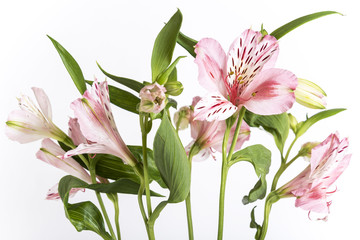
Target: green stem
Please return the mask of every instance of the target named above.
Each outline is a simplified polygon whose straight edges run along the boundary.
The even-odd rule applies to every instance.
[[[153,228],[151,228],[149,227],[148,218],[146,214],[145,208],[143,203],[142,196],[144,192],[145,187],[144,180],[144,176],[142,175],[144,171],[140,166],[141,166],[139,162],[134,168],[135,173],[139,176],[140,180],[140,185],[138,193],[138,202],[141,214],[145,225],[149,240],[155,240],[155,238]]]
[[[118,240],[121,240],[120,226],[119,221],[119,210],[118,199],[116,196],[116,201],[114,202],[115,216],[116,229],[118,238]]]
[[[230,167],[228,163],[231,159],[233,152],[235,148],[238,136],[240,132],[242,120],[244,116],[246,110],[243,106],[239,112],[237,124],[228,155],[227,154],[227,149],[231,127],[232,127],[230,123],[231,119],[227,122],[227,124],[224,136],[222,147],[222,160],[221,181],[220,185],[219,208],[219,212],[218,233],[218,240],[221,240],[223,237],[224,214],[225,192],[226,186],[226,182],[228,171]]]
[[[116,236],[110,221],[102,199],[101,194],[97,191],[95,191],[96,195],[97,198],[103,214],[108,227],[111,235],[113,239],[116,239]],[[90,168],[90,174],[92,181],[93,184],[97,184],[96,179],[95,167],[94,169],[91,165]]]
[[[219,213],[218,232],[218,238],[216,239],[221,240],[223,237],[223,231],[224,213],[224,208],[225,196],[226,178],[227,178],[228,170],[229,169],[227,165],[226,159],[224,159],[222,163],[221,182],[220,189],[219,208]]]
[[[150,195],[149,178],[148,168],[147,153],[147,132],[148,116],[145,114],[140,114],[140,123],[142,135],[142,143],[143,161],[144,179],[146,198],[147,208],[148,212],[148,216],[151,216],[152,212],[151,201]]]
[[[188,232],[189,240],[193,240],[194,238],[193,227],[192,218],[191,205],[190,190],[189,193],[185,200],[186,206],[187,219],[188,227]],[[189,152],[189,157],[188,157],[190,169],[190,173],[191,171],[192,161],[192,157],[197,153],[195,149],[197,149],[195,143],[191,148]]]
[[[267,232],[269,221],[269,217],[272,205],[269,201],[270,194],[266,200],[264,212],[264,218],[261,230],[261,233],[259,237],[259,240],[264,240]]]

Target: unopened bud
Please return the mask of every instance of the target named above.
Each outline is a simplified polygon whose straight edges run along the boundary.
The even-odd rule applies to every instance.
[[[173,96],[177,96],[181,94],[184,88],[181,82],[177,81],[172,81],[174,82],[167,82],[164,86],[166,89],[166,93]]]
[[[311,156],[311,152],[313,148],[320,144],[320,142],[308,142],[304,144],[303,144],[301,149],[300,150],[298,155],[301,156],[303,156],[305,160],[310,161]]]
[[[296,133],[298,122],[296,118],[290,113],[288,113],[288,115],[289,123],[290,127],[294,133]]]
[[[296,102],[306,107],[314,109],[324,109],[326,105],[326,94],[319,86],[312,82],[304,79],[302,79],[298,78],[298,85],[295,91]]]

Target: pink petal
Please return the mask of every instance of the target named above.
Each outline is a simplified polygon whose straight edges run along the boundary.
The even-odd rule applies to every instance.
[[[42,142],[42,149],[37,152],[36,155],[37,158],[57,168],[61,169],[69,174],[79,178],[88,183],[92,182],[90,176],[84,168],[77,162],[73,159],[68,157],[62,159],[58,156],[60,156],[66,153],[62,150],[59,145],[58,145],[51,140],[46,138]]]
[[[217,91],[226,96],[226,89],[224,83],[226,60],[226,55],[220,44],[216,40],[209,38],[204,38],[198,42],[195,48],[196,55],[195,62],[198,66],[199,72],[199,77],[198,75],[199,82],[203,87],[210,91]]]
[[[20,143],[26,143],[34,141],[42,138],[47,135],[49,135],[47,130],[44,127],[44,123],[37,116],[30,112],[23,110],[14,110],[9,114],[7,124],[5,128],[5,133],[9,139],[16,141]]]
[[[82,143],[87,143],[87,139],[85,137],[82,133],[80,129],[80,126],[78,122],[77,118],[70,118],[68,123],[69,127],[69,129],[68,133],[70,137],[73,141],[75,145],[78,145]]]
[[[308,192],[304,195],[296,199],[295,204],[296,207],[299,207],[305,210],[312,211],[320,213],[327,213],[329,212],[329,208],[326,199],[326,191],[325,189],[315,188]]]
[[[257,114],[263,115],[267,115],[278,114],[285,112],[292,107],[295,100],[295,96],[293,91],[297,85],[297,77],[289,71],[280,69],[268,69],[270,70],[265,70],[258,74],[241,95],[241,99],[243,100],[243,105],[249,110]]]
[[[201,99],[197,104],[195,107],[194,112],[194,120],[205,120],[209,121],[220,120],[224,120],[231,116],[236,112],[238,108],[231,103],[222,96],[217,94],[209,94]]]
[[[32,89],[33,91],[39,106],[42,112],[46,118],[50,121],[52,120],[52,110],[49,98],[48,97],[44,91],[44,90],[40,88],[32,87]]]
[[[253,79],[264,67],[268,68],[275,63],[277,54],[278,48],[277,40],[273,37],[267,35],[263,38],[262,34],[258,32],[249,29],[244,31],[241,36],[236,39],[232,44],[229,50],[227,58],[227,71],[228,81],[230,86],[239,81],[240,83],[240,88],[249,84]],[[265,65],[271,60],[271,62],[266,66]],[[272,59],[274,54],[276,58]]]
[[[60,196],[58,192],[58,184],[57,184],[52,187],[52,188],[48,190],[46,198],[46,200],[56,200],[60,199]],[[69,197],[73,197],[78,191],[85,191],[85,189],[77,188],[72,188],[69,193]]]

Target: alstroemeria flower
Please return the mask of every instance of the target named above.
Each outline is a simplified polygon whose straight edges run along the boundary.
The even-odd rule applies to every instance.
[[[127,164],[134,166],[136,165],[137,161],[122,139],[116,127],[111,109],[108,86],[106,81],[99,83],[95,80],[91,88],[85,91],[83,98],[80,98],[71,103],[71,107],[74,111],[75,116],[78,120],[80,126],[81,132],[90,144],[82,143],[76,149],[68,151],[64,156],[64,158],[71,157],[71,156],[85,153],[100,153],[111,154],[119,157]]]
[[[141,99],[139,110],[142,112],[154,113],[158,113],[162,111],[165,107],[166,95],[165,96],[166,89],[165,87],[155,82],[155,83],[146,86],[141,89],[139,94]]]
[[[199,72],[198,78],[201,85],[211,92],[200,100],[195,109],[195,118],[201,120],[205,119],[209,121],[226,119],[235,113],[242,106],[254,113],[262,115],[280,114],[291,108],[295,100],[294,91],[297,85],[297,79],[295,75],[287,70],[272,68],[275,62],[278,51],[278,44],[276,38],[269,35],[264,36],[259,32],[248,29],[239,37],[233,42],[227,56],[221,46],[216,40],[208,38],[201,39],[195,47],[196,57],[195,62],[198,66]]]
[[[65,151],[58,145],[51,140],[45,137],[42,142],[40,150],[36,153],[36,157],[41,160],[57,168],[61,169],[69,174],[74,176],[90,184],[92,183],[91,178],[87,171],[75,160],[72,158],[67,158],[63,159],[59,156],[65,155]],[[59,199],[59,195],[57,189],[57,184],[48,191],[46,199],[51,200],[55,199]],[[70,192],[70,196],[74,194],[81,189],[74,189]]]
[[[183,106],[185,107],[181,107],[177,112],[176,111],[173,118],[175,126],[179,126],[178,127],[179,130],[183,130],[187,128],[189,124],[192,112],[192,110],[187,106]]]
[[[193,144],[197,144],[200,149],[199,153],[193,157],[193,160],[198,161],[207,159],[210,155],[214,157],[214,151],[222,152],[222,147],[223,139],[226,128],[226,124],[225,120],[221,121],[214,121],[210,122],[206,121],[195,120],[193,111],[191,111],[190,123],[191,131],[191,136],[194,140],[185,147],[188,152]],[[244,142],[250,138],[250,129],[248,125],[243,120],[242,122],[239,135],[235,146],[235,150],[240,149]],[[231,129],[229,139],[233,139],[236,127],[236,123]],[[201,97],[194,97],[192,105],[194,107],[199,101]],[[231,140],[226,149],[229,150],[231,145]]]
[[[310,165],[305,170],[292,180],[277,191],[282,196],[287,196],[292,195],[296,197],[295,206],[309,211],[310,212],[315,212],[325,214],[325,217],[321,219],[326,221],[331,201],[326,200],[328,195],[335,191],[329,191],[329,187],[332,186],[336,179],[341,175],[348,165],[352,154],[347,154],[348,142],[347,137],[342,140],[339,139],[339,134],[335,133],[326,138],[323,142],[312,149],[311,152]]]
[[[88,141],[84,135],[82,134],[79,123],[78,122],[77,118],[70,118],[68,124],[69,128],[68,130],[68,134],[72,140],[75,145],[77,146],[81,144],[82,143],[88,143]]]
[[[60,130],[52,121],[52,111],[49,99],[45,92],[41,88],[37,88],[33,87],[32,89],[36,98],[39,107],[35,105],[31,99],[27,96],[23,95],[19,98],[18,98],[20,109],[12,111],[9,115],[6,124],[5,132],[8,137],[12,140],[17,141],[21,143],[26,143],[38,140],[44,138],[53,138],[60,141],[64,140],[67,137],[65,133]]]

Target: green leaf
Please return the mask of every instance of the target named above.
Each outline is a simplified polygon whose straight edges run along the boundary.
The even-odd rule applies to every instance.
[[[334,14],[338,14],[342,15],[343,14],[333,11],[321,11],[323,12],[319,12],[307,15],[296,19],[284,25],[273,31],[270,35],[274,36],[277,39],[279,39],[291,31],[300,26],[308,22],[327,15]]]
[[[189,192],[190,188],[190,176],[191,174],[190,167],[185,150],[174,128],[169,121],[169,117],[165,111],[159,128],[156,134],[154,141],[154,156],[156,165],[160,173],[163,180],[171,192],[168,200],[169,203],[175,203],[183,201],[187,196]]]
[[[271,151],[259,144],[255,145],[252,145],[233,154],[232,158],[229,162],[230,166],[240,161],[245,161],[250,162],[253,166],[258,177],[260,178],[256,184],[253,189],[251,189],[248,196],[244,196],[243,200],[243,204],[247,204],[256,201],[257,199],[261,199],[265,198],[267,186],[266,181],[266,174],[268,174],[271,163]]]
[[[83,181],[72,176],[66,176],[60,180],[58,189],[59,193],[64,205],[66,216],[70,221],[76,229],[78,231],[88,230],[93,231],[104,238],[111,240],[110,236],[105,229],[103,217],[98,209],[93,203],[89,202],[82,202],[74,204],[68,204],[69,193],[72,188],[81,188],[88,185],[87,183]]]
[[[96,174],[100,176],[105,178],[114,180],[123,179],[129,179],[135,182],[140,183],[140,180],[138,176],[134,172],[132,167],[123,163],[123,161],[119,158],[115,156],[108,154],[97,154],[94,158],[95,161],[97,161],[96,168]]]
[[[97,63],[97,64],[99,68],[106,76],[115,81],[137,92],[141,92],[140,91],[145,85],[142,83],[138,82],[138,81],[127,78],[121,77],[116,76],[111,74],[107,72]]]
[[[164,85],[168,80],[169,76],[171,75],[177,64],[180,60],[181,58],[185,58],[185,56],[179,56],[173,63],[160,74],[158,76],[156,80],[160,85]]]
[[[168,67],[171,62],[172,57],[176,42],[179,31],[181,26],[182,20],[182,15],[179,9],[171,18],[168,22],[162,29],[158,35],[155,41],[152,54],[151,62],[152,78],[153,83],[161,73]]]
[[[64,65],[71,77],[74,83],[82,96],[85,91],[86,91],[86,86],[84,77],[82,72],[78,64],[75,60],[66,49],[55,40],[49,36],[47,35],[48,37],[52,42],[54,46],[59,54]]]
[[[325,110],[316,114],[304,121],[299,123],[297,127],[296,136],[297,138],[304,134],[312,125],[321,120],[332,116],[337,114],[338,113],[343,111],[347,109],[342,108],[338,108],[340,109],[335,109]]]
[[[109,89],[110,102],[115,105],[125,110],[138,114],[137,105],[140,103],[140,99],[132,94],[126,91],[110,85],[108,85]],[[88,80],[85,82],[91,85],[94,81],[88,81]]]
[[[177,38],[177,43],[183,47],[186,50],[194,57],[196,57],[196,52],[195,54],[194,48],[198,41],[195,40],[185,35],[181,32],[179,32],[179,34]]]
[[[175,82],[177,82],[177,71],[176,67],[175,67],[169,76],[168,81],[168,83]]]
[[[92,184],[85,187],[86,188],[94,190],[99,192],[106,193],[115,193],[132,194],[136,195],[138,194],[138,190],[140,186],[139,184],[128,179],[120,179],[116,181],[111,183]],[[163,196],[155,192],[151,191],[150,190],[150,195],[153,196],[159,197],[163,197]]]
[[[282,154],[284,146],[284,145],[288,135],[289,131],[289,122],[287,114],[285,113],[280,114],[276,115],[270,115],[264,116],[255,114],[249,111],[246,111],[244,118],[248,125],[252,127],[261,127],[266,131],[272,134],[275,140],[276,145]]]

